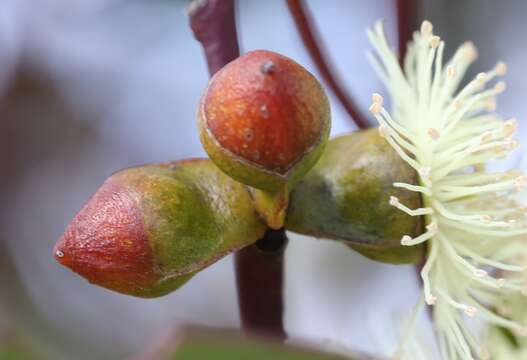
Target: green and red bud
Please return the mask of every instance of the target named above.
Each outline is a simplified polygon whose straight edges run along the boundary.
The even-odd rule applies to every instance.
[[[143,297],[155,297],[164,295],[178,288],[197,272],[233,251],[253,243],[263,235],[266,227],[255,212],[247,189],[221,172],[209,160],[195,159],[133,168],[120,171],[109,178],[70,223],[54,249],[56,259],[91,282],[118,292]]]
[[[216,165],[231,177],[245,184],[279,198],[272,202],[271,212],[286,212],[288,192],[318,160],[328,139],[330,127],[330,110],[328,100],[320,84],[312,74],[291,59],[270,51],[259,50],[250,52],[231,62],[218,72],[211,80],[202,98],[199,110],[199,120],[201,139],[205,149]],[[276,219],[270,223],[277,222],[277,227],[281,221]],[[257,208],[265,207],[262,203]]]
[[[360,253],[374,260],[392,263],[414,263],[422,260],[423,246],[403,246],[400,242],[404,235],[413,236],[422,233],[420,216],[412,217],[390,205],[390,197],[395,196],[409,208],[419,208],[422,200],[417,193],[394,187],[393,182],[417,183],[417,175],[413,169],[403,161],[385,140],[380,137],[376,129],[370,129],[335,138],[329,142],[321,159],[291,192],[286,224],[288,230],[320,238],[326,238],[342,241]]]

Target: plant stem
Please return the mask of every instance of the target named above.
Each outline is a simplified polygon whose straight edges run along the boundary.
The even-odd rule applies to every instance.
[[[241,320],[243,328],[248,331],[273,337],[278,340],[284,340],[286,336],[283,324],[283,273],[284,263],[283,256],[287,241],[287,237],[283,229],[277,230],[268,229],[263,238],[251,246],[244,248],[235,255],[235,264]]]
[[[327,84],[332,90],[355,124],[358,128],[363,129],[370,127],[370,125],[354,100],[352,95],[346,91],[345,87],[338,81],[338,77],[334,74],[326,56],[327,52],[319,36],[313,23],[311,15],[308,10],[304,5],[302,0],[287,0],[287,4],[290,12],[294,20],[304,45],[312,58],[318,70]]]
[[[283,325],[283,255],[287,240],[284,230],[274,230],[268,229],[263,238],[252,245],[235,254],[235,266],[240,315],[242,326],[245,331],[270,336],[283,341],[286,336]],[[208,65],[209,72],[211,76],[226,64],[239,56],[239,48],[236,29],[234,0],[193,0],[188,9],[188,14],[191,27],[195,37],[201,44],[204,50]]]
[[[210,75],[213,75],[229,62],[240,56],[235,19],[235,7],[234,0],[193,0],[188,7],[188,15],[190,19],[190,25],[195,37],[201,44],[203,48],[207,62]]]
[[[420,9],[418,0],[396,0],[396,12],[397,20],[398,38],[399,60],[402,64],[407,48],[407,43],[411,40],[413,32],[417,29]]]

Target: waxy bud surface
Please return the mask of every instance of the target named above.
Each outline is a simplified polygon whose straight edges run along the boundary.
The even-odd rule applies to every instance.
[[[414,192],[394,187],[393,182],[417,183],[417,175],[411,167],[405,163],[375,129],[359,131],[332,139],[328,144],[322,158],[292,191],[286,221],[286,229],[314,237],[340,240],[362,254],[374,260],[392,263],[414,263],[422,260],[423,246],[401,246],[401,238],[406,234],[416,235],[421,233],[421,218],[409,216],[390,204],[390,196],[397,196],[400,202],[413,209],[421,207],[421,197]]]
[[[245,187],[224,174],[209,160],[194,159],[125,169],[111,176],[73,219],[54,248],[55,257],[61,263],[93,283],[118,292],[143,297],[162,296],[178,288],[197,272],[228,254],[254,242],[264,234],[265,226],[253,208],[249,193]]]
[[[312,74],[291,59],[273,52],[260,50],[250,52],[231,62],[218,72],[211,80],[202,98],[199,110],[199,122],[202,143],[210,157],[222,170],[235,179],[252,187],[270,192],[281,191],[283,187],[297,182],[316,162],[320,156],[328,137],[330,128],[330,112],[328,100],[322,87]]]

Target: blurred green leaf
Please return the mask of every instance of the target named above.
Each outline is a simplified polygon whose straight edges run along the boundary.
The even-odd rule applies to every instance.
[[[206,360],[210,359],[217,360],[305,360],[376,360],[366,355],[352,354],[345,356],[321,352],[317,350],[297,346],[285,345],[265,337],[246,336],[238,331],[222,329],[200,328],[187,328],[177,332],[174,336],[170,336],[168,340],[153,352],[140,359],[145,360]]]
[[[30,360],[35,359],[25,347],[21,344],[15,341],[7,341],[0,344],[0,360]]]

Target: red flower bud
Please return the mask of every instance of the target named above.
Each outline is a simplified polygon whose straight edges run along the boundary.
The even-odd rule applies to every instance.
[[[224,171],[234,179],[258,189],[273,192],[280,190],[286,185],[298,181],[317,161],[328,138],[330,127],[330,112],[328,100],[322,87],[312,74],[291,59],[269,51],[258,50],[246,54],[228,64],[212,78],[202,99],[199,114],[201,138],[205,148],[212,160]]]
[[[193,274],[233,251],[250,244],[263,235],[265,226],[259,219],[252,206],[249,194],[243,186],[222,173],[208,160],[191,160],[126,169],[111,176],[74,218],[54,248],[55,257],[62,264],[94,283],[119,292],[144,297],[161,296],[176,289],[188,280]]]

